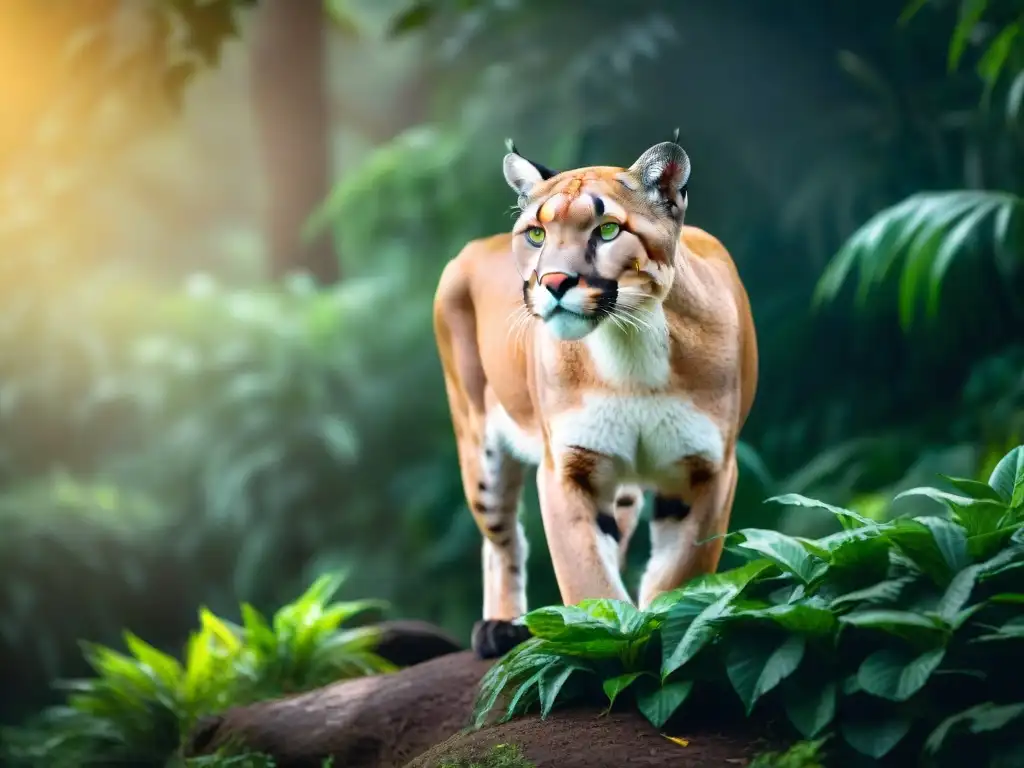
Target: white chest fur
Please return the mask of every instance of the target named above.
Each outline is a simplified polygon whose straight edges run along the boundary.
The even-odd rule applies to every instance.
[[[590,393],[586,395],[580,408],[560,414],[552,422],[552,441],[557,454],[573,446],[616,458],[628,473],[640,479],[653,478],[683,458],[693,456],[703,458],[716,465],[723,460],[724,444],[721,430],[709,416],[695,407],[692,402],[679,396],[663,394],[628,396]]]

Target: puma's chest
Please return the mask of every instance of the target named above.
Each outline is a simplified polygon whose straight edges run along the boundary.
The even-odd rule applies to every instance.
[[[571,447],[582,448],[615,458],[632,474],[643,477],[655,475],[684,458],[700,457],[717,466],[722,461],[724,453],[724,437],[720,427],[710,415],[699,409],[686,397],[662,394],[628,396],[588,393],[578,408],[559,413],[551,422],[551,439],[556,453]]]

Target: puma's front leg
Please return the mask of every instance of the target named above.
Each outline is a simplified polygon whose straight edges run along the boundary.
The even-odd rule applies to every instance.
[[[641,582],[638,605],[645,609],[660,594],[677,588],[696,576],[712,573],[716,570],[724,545],[722,537],[706,541],[727,532],[737,480],[737,465],[734,453],[730,453],[720,469],[710,476],[696,479],[691,475],[685,480],[693,489],[692,504],[688,503],[678,493],[659,491],[656,497],[650,525],[651,535],[651,555]]]
[[[616,490],[610,459],[589,450],[571,446],[554,456],[547,454],[538,471],[538,492],[543,523],[556,577],[564,604],[571,605],[589,598],[611,598],[626,601],[631,600],[619,573],[619,532],[614,515],[605,511],[613,504]]]

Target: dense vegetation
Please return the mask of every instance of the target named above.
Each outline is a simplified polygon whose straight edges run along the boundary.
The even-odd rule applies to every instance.
[[[429,321],[429,301],[441,267],[468,239],[507,229],[510,194],[500,175],[501,141],[510,133],[530,156],[556,167],[626,161],[677,124],[694,163],[689,221],[713,232],[731,248],[752,297],[762,356],[762,385],[745,438],[733,529],[781,530],[817,563],[837,523],[827,515],[809,515],[794,493],[844,506],[887,548],[925,534],[892,515],[930,512],[926,497],[892,498],[941,474],[983,481],[1024,434],[1024,215],[1024,39],[1019,4],[1006,0],[914,3],[901,17],[889,0],[818,3],[778,0],[769,11],[741,0],[709,4],[589,2],[586,15],[551,2],[416,2],[389,17],[377,1],[327,4],[348,68],[337,74],[339,181],[308,223],[336,242],[345,281],[324,286],[301,274],[273,281],[242,215],[253,175],[234,149],[248,142],[244,78],[230,56],[244,2],[139,3],[109,0],[76,6],[23,34],[49,63],[31,80],[11,25],[0,31],[3,92],[30,95],[33,109],[0,119],[0,299],[0,657],[0,720],[21,720],[54,698],[47,681],[88,674],[77,641],[116,645],[125,626],[172,656],[188,640],[198,605],[241,625],[241,601],[268,613],[322,573],[348,565],[344,596],[381,595],[402,615],[429,617],[464,636],[480,605],[478,533],[466,512]],[[531,491],[526,500],[532,605],[558,602]],[[150,46],[110,20],[137,7],[156,20],[176,14],[174,45]],[[194,157],[148,136],[173,124],[177,98],[208,137]],[[57,54],[78,40],[100,47],[109,66],[86,75],[83,60]],[[797,578],[774,565],[753,577],[742,599],[768,600],[767,585]],[[95,107],[96,87],[137,109],[121,122]],[[397,94],[410,81],[426,104],[412,116]],[[729,549],[735,565],[753,545],[737,532]],[[642,529],[631,554],[630,579],[647,552]],[[759,501],[783,493],[781,515],[768,517]],[[17,18],[31,16],[32,0],[16,0]],[[355,124],[372,117],[385,126],[372,132]],[[974,617],[951,636],[977,629]]]
[[[240,626],[221,619],[204,608],[199,611],[200,628],[190,635],[182,659],[162,652],[129,631],[123,636],[128,654],[100,645],[83,643],[84,654],[95,677],[61,683],[60,688],[69,692],[66,703],[46,710],[30,726],[8,731],[0,757],[6,765],[54,768],[77,768],[84,765],[123,764],[160,767],[167,765],[200,717],[218,713],[229,707],[309,690],[337,680],[392,671],[394,667],[374,652],[377,636],[375,627],[346,627],[356,616],[380,605],[364,602],[328,602],[341,584],[341,576],[326,576],[317,580],[302,596],[278,610],[269,620],[248,604],[241,605],[243,622]],[[257,768],[267,762],[261,757],[242,756],[213,762],[219,768]]]
[[[1018,446],[1001,460],[987,483],[951,477],[956,494],[925,486],[905,492],[944,503],[948,515],[902,517],[881,524],[848,510],[796,495],[771,499],[780,503],[828,510],[844,529],[821,540],[790,536],[768,529],[744,529],[727,535],[728,545],[749,560],[741,567],[696,579],[656,600],[645,612],[620,601],[600,600],[534,610],[523,618],[534,636],[488,671],[478,709],[481,723],[500,702],[507,718],[536,707],[545,716],[557,705],[602,688],[609,707],[628,697],[657,728],[675,721],[685,729],[688,702],[705,709],[725,689],[736,693],[739,715],[768,712],[788,720],[795,737],[835,736],[826,748],[837,765],[854,765],[854,754],[893,765],[959,766],[965,763],[1006,768],[1024,762],[1024,702],[1019,683],[1008,674],[1024,650],[1024,448]]]

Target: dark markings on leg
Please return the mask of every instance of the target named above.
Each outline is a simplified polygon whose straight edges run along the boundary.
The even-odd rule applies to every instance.
[[[492,534],[500,534],[506,531],[507,528],[504,522],[498,522],[487,525],[487,530]]]
[[[481,492],[486,492],[487,490],[487,486],[485,482],[481,481],[479,482],[478,483],[478,490]]]
[[[493,458],[495,454],[493,449],[489,447],[485,449],[484,454],[486,458],[491,459]]]
[[[479,501],[473,503],[473,510],[479,514],[483,515],[487,514],[488,510],[487,506]]]
[[[615,505],[618,507],[625,507],[632,506],[636,501],[635,497],[631,495],[624,495],[616,498]]]
[[[598,527],[602,533],[611,537],[617,543],[621,541],[622,535],[621,531],[615,518],[612,514],[604,512],[599,512],[596,519]]]
[[[655,521],[668,520],[680,521],[686,518],[689,514],[691,509],[690,505],[680,499],[661,496],[657,495],[654,500],[654,504],[652,512],[652,516]]]
[[[571,447],[565,458],[563,470],[566,479],[587,496],[593,496],[595,491],[593,478],[598,462],[598,454],[583,448]]]

